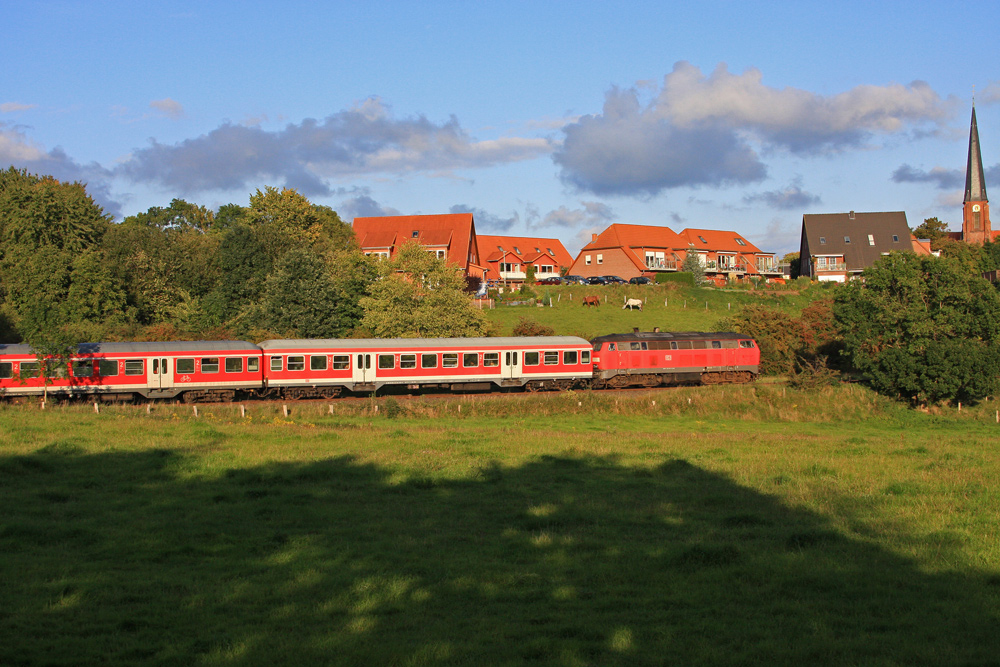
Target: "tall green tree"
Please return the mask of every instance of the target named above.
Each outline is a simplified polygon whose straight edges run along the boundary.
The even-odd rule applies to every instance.
[[[940,220],[936,217],[932,217],[924,220],[922,224],[913,229],[912,232],[918,239],[929,239],[931,242],[931,249],[936,251],[939,250],[950,241],[948,224]]]
[[[264,191],[258,189],[250,198],[250,205],[246,212],[246,223],[256,231],[265,250],[275,263],[291,248],[309,247],[321,254],[355,248],[353,230],[329,207],[314,205],[305,197],[293,189],[286,188],[281,190],[267,185]]]
[[[680,271],[691,273],[693,277],[694,285],[699,286],[706,283],[704,267],[701,262],[699,254],[692,249],[686,252]]]
[[[476,336],[486,335],[487,327],[485,315],[473,305],[471,297],[465,290],[464,276],[456,268],[433,256],[416,243],[403,244],[394,259],[378,263],[378,279],[370,286],[369,295],[359,301],[364,310],[363,324],[378,338]]]
[[[921,256],[911,253],[892,253],[864,271],[862,278],[837,289],[833,311],[843,333],[845,349],[857,369],[864,373],[877,391],[916,402],[974,401],[1000,391],[1000,296],[995,288],[956,259]]]

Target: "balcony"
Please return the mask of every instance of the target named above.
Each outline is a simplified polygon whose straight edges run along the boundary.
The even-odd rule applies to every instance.
[[[815,272],[819,273],[824,272],[847,272],[847,266],[846,262],[827,262],[825,265],[815,264],[814,267]]]
[[[678,264],[676,261],[660,260],[648,260],[647,258],[646,265],[647,269],[651,271],[678,271]]]
[[[729,264],[720,264],[715,261],[707,261],[705,267],[705,272],[728,273],[746,273],[748,265],[739,263]]]

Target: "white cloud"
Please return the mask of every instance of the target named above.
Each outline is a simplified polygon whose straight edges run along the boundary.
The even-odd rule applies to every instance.
[[[875,136],[937,129],[951,116],[952,104],[944,101],[923,81],[908,85],[862,86],[828,97],[793,88],[773,88],[763,84],[761,71],[752,69],[735,76],[722,63],[708,77],[690,63],[678,62],[650,97],[646,86],[608,91],[602,113],[584,116],[564,128],[565,140],[553,155],[564,180],[582,190],[603,194],[650,196],[670,188],[705,185],[747,184],[764,180],[768,169],[760,156],[779,150],[804,155],[816,155],[865,146]]]
[[[19,111],[23,111],[33,109],[38,106],[34,104],[27,104],[16,102],[8,102],[4,103],[0,103],[0,112],[7,113],[11,113]]]
[[[150,102],[149,106],[165,115],[169,118],[175,120],[182,118],[185,114],[183,106],[178,102],[170,98],[166,98],[161,100],[155,100]]]

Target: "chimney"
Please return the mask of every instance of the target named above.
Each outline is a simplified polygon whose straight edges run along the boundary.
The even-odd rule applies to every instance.
[[[592,239],[591,243],[593,243],[597,241],[598,235],[597,233],[592,233]]]
[[[852,209],[849,213],[849,218],[850,220],[854,220],[855,218],[855,213]]]

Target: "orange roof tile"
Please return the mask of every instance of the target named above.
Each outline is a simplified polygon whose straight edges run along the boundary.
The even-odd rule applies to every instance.
[[[478,249],[476,242],[473,215],[469,213],[453,214],[365,217],[355,218],[352,225],[362,250],[388,247],[384,240],[391,234],[394,238],[390,247],[397,248],[408,240],[416,240],[426,246],[448,246],[448,262],[468,270],[471,254],[473,265],[478,261]]]
[[[573,259],[560,240],[551,238],[481,235],[477,237],[481,256],[490,256],[501,247],[504,251],[516,253],[527,262],[534,261],[534,259],[543,254],[553,258],[558,266],[570,267]]]

